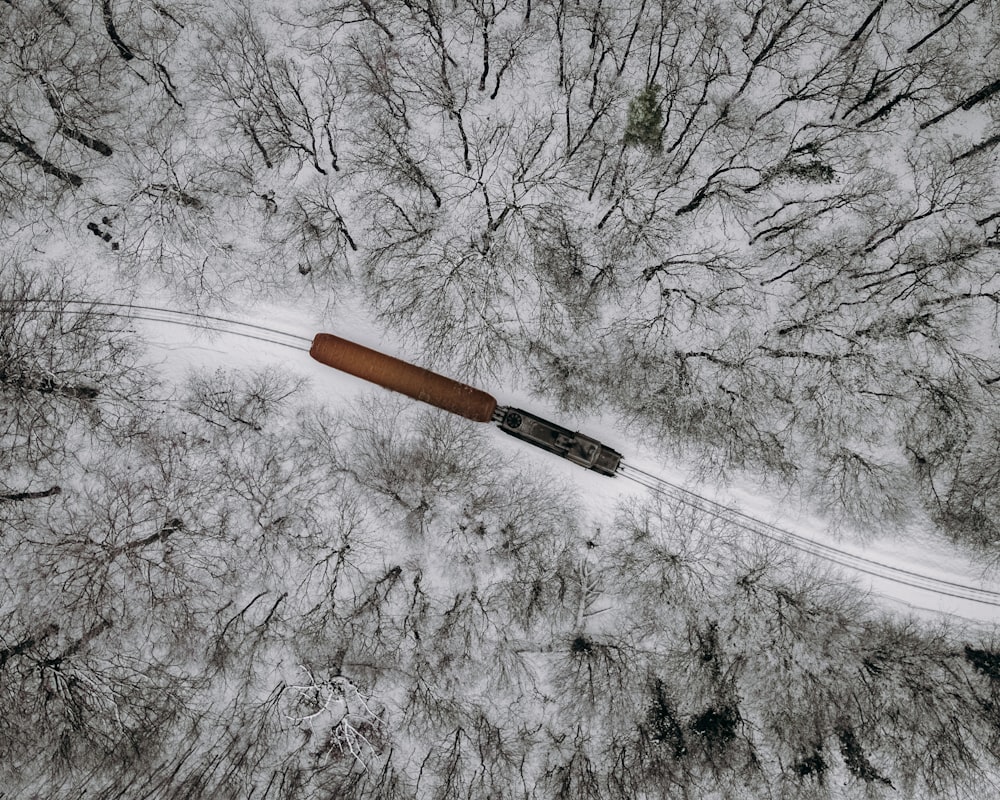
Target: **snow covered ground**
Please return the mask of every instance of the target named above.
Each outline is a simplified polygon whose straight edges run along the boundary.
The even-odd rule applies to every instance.
[[[825,521],[748,486],[718,486],[694,483],[681,468],[658,461],[651,453],[636,445],[609,419],[568,418],[538,399],[500,387],[484,386],[503,405],[521,406],[570,428],[582,430],[623,453],[627,463],[717,503],[737,509],[765,523],[816,543],[836,548],[831,559],[841,573],[891,610],[932,620],[949,619],[960,636],[966,630],[980,634],[990,631],[1000,619],[1000,580],[985,574],[972,560],[926,530],[912,529],[903,535],[870,538],[848,530],[832,532]],[[134,313],[173,321],[136,321],[137,330],[147,339],[150,354],[170,382],[180,378],[192,367],[256,368],[272,364],[307,378],[315,398],[332,405],[347,405],[374,388],[363,381],[319,364],[308,357],[308,341],[317,331],[331,332],[402,358],[412,358],[402,343],[384,339],[375,325],[356,313],[325,320],[319,312],[276,306],[261,306],[251,315],[230,318],[274,331],[235,327],[218,320],[203,320],[212,330],[193,328],[199,318],[145,311]],[[607,479],[495,431],[493,437],[498,449],[576,487],[581,502],[587,505],[596,521],[609,515],[620,501],[650,491],[623,478]],[[156,306],[163,301],[152,299],[148,305]]]

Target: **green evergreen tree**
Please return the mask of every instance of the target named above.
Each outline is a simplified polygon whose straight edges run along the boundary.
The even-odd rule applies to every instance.
[[[624,139],[624,145],[629,146],[642,146],[659,153],[662,149],[662,134],[661,130],[663,115],[658,100],[662,87],[656,84],[649,84],[630,102]]]

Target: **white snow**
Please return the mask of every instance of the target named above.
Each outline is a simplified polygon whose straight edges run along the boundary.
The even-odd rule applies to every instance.
[[[989,631],[1000,617],[1000,583],[967,557],[927,531],[907,530],[905,536],[868,538],[847,529],[832,533],[824,520],[795,508],[793,503],[763,494],[748,485],[719,486],[696,483],[678,466],[661,463],[646,450],[632,444],[610,419],[568,416],[524,393],[503,391],[502,387],[482,386],[504,405],[520,406],[569,428],[582,431],[624,454],[626,463],[777,527],[879,565],[861,565],[880,575],[841,566],[836,569],[883,604],[887,609],[932,620],[949,619],[961,630]],[[200,331],[173,323],[136,321],[136,328],[144,333],[152,357],[159,362],[166,378],[178,378],[194,367],[241,369],[278,366],[308,379],[314,398],[332,405],[350,405],[362,394],[381,391],[364,381],[319,364],[308,357],[308,344],[303,340],[301,350],[246,338],[238,334]],[[621,477],[607,478],[509,437],[496,428],[491,438],[500,451],[577,488],[579,502],[588,509],[595,526],[610,525],[614,507],[620,502],[649,491]],[[310,339],[316,332],[331,332],[404,359],[411,358],[404,343],[388,340],[360,311],[360,304],[347,309],[342,306],[324,314],[317,310],[263,305],[241,320]],[[968,589],[998,593],[980,600],[943,593],[966,594]],[[908,585],[925,583],[924,578],[939,585],[930,588]]]

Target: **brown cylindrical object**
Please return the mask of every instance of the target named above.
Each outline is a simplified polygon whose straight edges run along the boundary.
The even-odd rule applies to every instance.
[[[320,333],[315,336],[309,354],[319,362],[421,401],[479,422],[490,422],[498,402],[490,394],[393,357],[330,334]]]

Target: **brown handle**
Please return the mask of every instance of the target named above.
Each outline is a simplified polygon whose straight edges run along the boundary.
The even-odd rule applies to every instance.
[[[483,391],[393,357],[330,334],[320,333],[315,336],[309,354],[319,362],[381,386],[478,422],[490,422],[497,405],[496,399]]]

